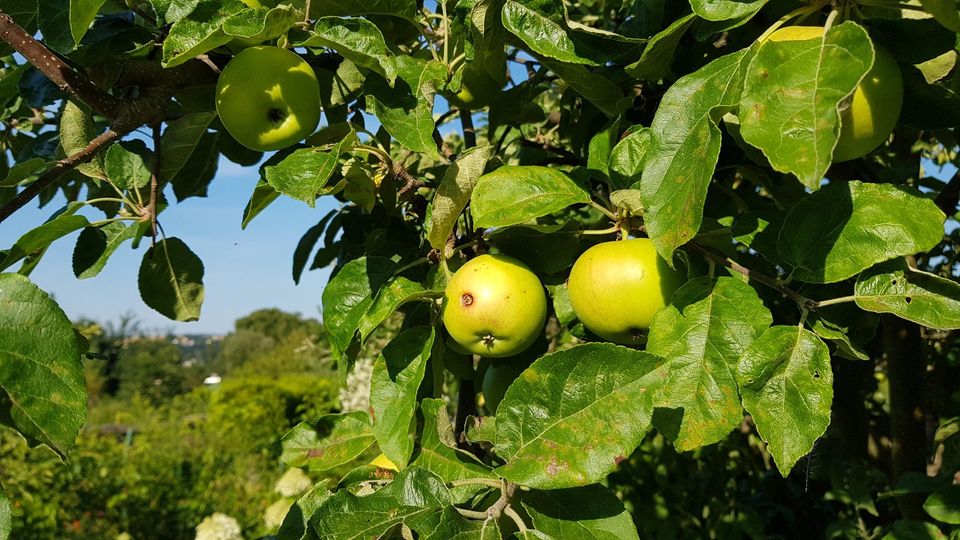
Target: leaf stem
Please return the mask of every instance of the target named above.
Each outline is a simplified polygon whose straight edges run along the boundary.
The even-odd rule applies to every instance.
[[[618,226],[614,226],[609,228],[600,230],[583,230],[578,234],[585,235],[599,235],[614,234],[620,231],[622,229]]]
[[[605,215],[612,220],[617,221],[617,216],[612,212],[608,209],[596,202],[590,199],[589,204],[601,212]]]
[[[844,303],[854,302],[856,299],[856,295],[851,295],[849,296],[840,297],[819,301],[815,301],[812,307],[817,308]]]
[[[392,166],[393,162],[391,157],[383,150],[374,146],[364,144],[360,144],[353,147],[356,150],[362,151],[375,156],[382,162],[388,166]]]
[[[514,510],[512,506],[508,504],[503,510],[503,513],[512,519],[516,525],[520,533],[524,533],[528,530],[525,524],[519,514]]]
[[[449,487],[457,487],[475,485],[480,485],[487,486],[498,489],[502,489],[502,482],[498,480],[483,478],[469,478],[467,479],[454,480],[447,483]]]

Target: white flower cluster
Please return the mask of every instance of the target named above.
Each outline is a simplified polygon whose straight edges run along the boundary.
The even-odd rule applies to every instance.
[[[203,520],[196,528],[196,535],[195,540],[243,540],[241,528],[237,520],[222,513],[215,513],[203,519]]]
[[[313,484],[309,477],[300,469],[295,467],[287,470],[277,481],[275,485],[274,491],[285,497],[295,497],[307,491]]]
[[[272,504],[265,510],[264,517],[264,522],[267,529],[273,531],[279,529],[295,500],[287,498],[281,498]]]
[[[373,363],[373,359],[359,359],[356,363],[352,372],[347,375],[346,381],[346,385],[340,389],[339,393],[340,409],[345,412],[356,411],[367,411],[369,408],[369,400]]]

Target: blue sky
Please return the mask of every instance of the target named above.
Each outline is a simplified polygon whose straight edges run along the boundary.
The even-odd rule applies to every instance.
[[[121,313],[132,312],[146,329],[179,333],[222,333],[232,329],[234,320],[258,308],[277,307],[319,319],[321,293],[329,274],[328,270],[306,272],[297,287],[291,277],[292,255],[302,233],[340,203],[332,197],[323,197],[312,210],[305,203],[281,196],[242,231],[240,226],[243,210],[259,176],[257,166],[243,168],[222,158],[207,198],[192,198],[170,207],[160,216],[166,235],[181,237],[205,263],[205,298],[200,321],[188,323],[174,323],[146,306],[140,298],[137,286],[137,273],[143,253],[150,243],[144,241],[136,252],[127,243],[115,253],[98,276],[84,280],[77,280],[72,273],[71,256],[78,232],[55,242],[30,278],[54,297],[71,319],[85,317],[100,321],[116,320]],[[60,206],[55,202],[40,210],[32,203],[0,225],[0,245],[9,246],[23,233],[42,222]],[[102,213],[93,210],[88,216],[102,219]]]

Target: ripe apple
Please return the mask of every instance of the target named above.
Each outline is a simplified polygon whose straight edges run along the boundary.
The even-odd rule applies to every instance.
[[[386,470],[399,471],[398,467],[388,458],[382,453],[381,453],[371,461],[370,464]]]
[[[841,130],[833,155],[833,162],[847,161],[864,156],[885,142],[896,125],[903,103],[903,82],[899,66],[889,51],[874,43],[875,55],[874,64],[854,92],[848,103],[841,104]],[[769,36],[770,41],[792,41],[812,39],[822,37],[824,28],[815,26],[792,26],[779,29]]]
[[[507,256],[486,254],[476,257],[462,266],[449,281],[445,290],[442,315],[444,324],[450,337],[471,353],[489,357],[503,357],[515,355],[529,347],[543,330],[546,316],[546,298],[542,284],[534,273],[520,261]]]
[[[669,267],[666,261],[658,256],[651,240],[646,237],[598,244],[590,248],[579,257],[572,267],[567,285],[571,304],[579,320],[592,332],[609,341],[630,345],[639,345],[643,330],[648,329],[656,313],[667,304],[674,290],[680,286],[682,279],[679,273]]]
[[[261,151],[280,150],[303,140],[315,130],[319,122],[321,107],[318,82],[314,71],[305,61],[292,51],[274,46],[255,46],[243,50],[229,62],[219,77],[216,92],[216,106],[223,125],[238,142],[251,149]]]

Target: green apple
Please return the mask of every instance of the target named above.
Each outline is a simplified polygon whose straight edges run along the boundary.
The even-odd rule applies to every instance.
[[[579,320],[592,332],[609,341],[630,345],[639,345],[643,330],[648,329],[656,313],[667,304],[674,290],[680,286],[682,280],[680,274],[669,267],[666,261],[659,257],[650,238],[640,238],[596,244],[583,253],[573,265],[567,284],[571,304]]]
[[[846,161],[862,157],[875,149],[885,142],[896,125],[903,103],[903,82],[899,66],[889,51],[878,45],[874,45],[875,53],[874,64],[848,101],[842,104],[840,133],[833,155],[833,162]],[[809,26],[792,26],[779,29],[769,36],[770,41],[791,41],[812,39],[821,37],[824,31],[823,27]]]
[[[444,296],[442,319],[450,337],[466,350],[482,356],[495,357],[513,356],[529,347],[543,330],[546,317],[546,297],[543,286],[535,274],[522,262],[507,256],[486,254],[474,258],[458,269],[447,285]]]
[[[475,110],[488,106],[499,94],[505,83],[505,78],[498,79],[481,67],[468,65],[462,73],[460,90],[455,94],[449,94],[445,96],[449,103],[458,109]]]
[[[301,57],[289,50],[272,46],[255,46],[243,50],[229,62],[219,77],[216,92],[216,106],[223,125],[238,142],[251,149],[261,151],[277,150],[288,147],[304,139],[315,130],[319,122],[321,107],[318,82],[314,71]]]

